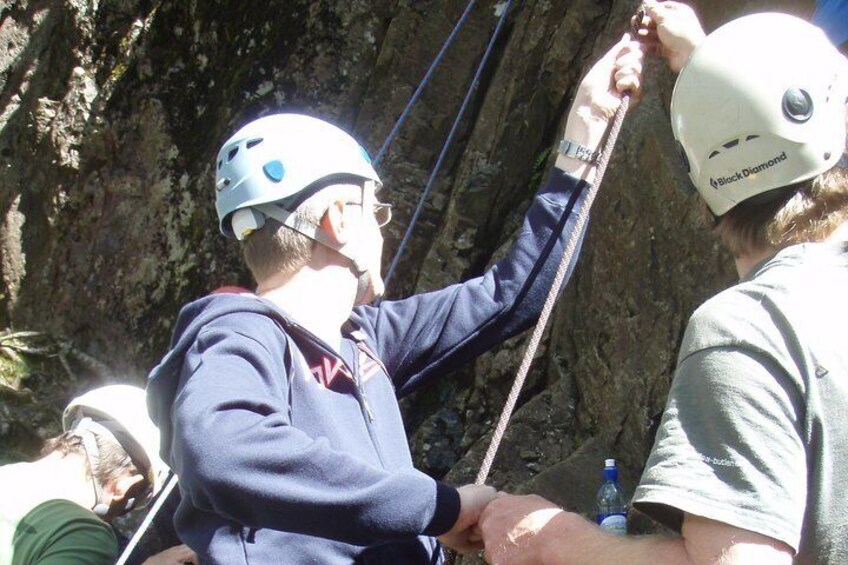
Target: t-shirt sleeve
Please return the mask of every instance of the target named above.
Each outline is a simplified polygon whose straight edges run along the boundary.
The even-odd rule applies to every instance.
[[[19,524],[15,536],[15,554],[23,557],[22,563],[37,565],[113,565],[117,558],[117,539],[110,526],[96,517],[89,511],[71,502],[58,500],[45,503],[35,508]]]
[[[804,419],[801,394],[795,382],[777,362],[762,352],[731,346],[698,349],[680,360],[664,416],[641,482],[634,495],[633,505],[663,524],[679,531],[685,513],[701,516],[777,539],[798,550],[807,494],[807,464],[802,429]]]

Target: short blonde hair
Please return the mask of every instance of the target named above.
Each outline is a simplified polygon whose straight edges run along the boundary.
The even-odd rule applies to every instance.
[[[812,179],[786,188],[784,194],[772,201],[760,202],[756,198],[741,203],[721,217],[714,217],[704,203],[705,217],[715,233],[735,257],[754,254],[769,249],[779,249],[798,243],[822,241],[831,235],[848,217],[848,169],[836,166]]]
[[[316,241],[268,217],[264,226],[247,236],[242,243],[242,249],[244,260],[254,279],[258,283],[276,274],[292,275],[309,263]],[[296,213],[302,218],[313,224],[318,225],[330,205],[337,201],[362,202],[362,186],[351,184],[335,184],[320,189],[296,208]]]

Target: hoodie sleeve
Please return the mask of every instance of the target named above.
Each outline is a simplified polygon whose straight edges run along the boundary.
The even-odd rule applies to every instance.
[[[506,257],[481,276],[447,288],[397,301],[385,301],[378,307],[365,307],[356,309],[353,319],[370,338],[393,380],[400,396],[410,392],[433,376],[440,375],[461,365],[529,327],[538,318],[562,257],[566,240],[575,228],[577,213],[584,204],[586,183],[555,168],[544,187],[536,196],[526,215],[522,229]],[[575,253],[568,268],[567,282],[579,254]],[[583,237],[581,232],[576,250],[580,249]]]
[[[169,459],[180,478],[181,492],[196,508],[217,514],[248,527],[280,529],[362,545],[419,534],[440,535],[452,527],[458,515],[459,501],[456,490],[412,469],[388,472],[331,447],[326,438],[313,438],[289,424],[288,376],[279,369],[287,366],[284,336],[268,318],[252,315],[246,324],[236,316],[225,316],[202,330],[186,355],[172,411],[173,433]],[[262,336],[261,325],[265,324],[267,335]],[[278,347],[262,345],[280,343]]]

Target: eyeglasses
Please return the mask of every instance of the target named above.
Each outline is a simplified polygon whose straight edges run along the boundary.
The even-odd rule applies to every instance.
[[[373,205],[374,216],[377,223],[378,227],[382,227],[388,224],[392,217],[392,205],[388,203],[375,202]],[[362,206],[361,202],[351,202],[345,202],[346,205],[351,205]]]

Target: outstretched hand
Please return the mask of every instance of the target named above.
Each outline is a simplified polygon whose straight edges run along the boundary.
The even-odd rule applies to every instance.
[[[641,96],[642,82],[642,67],[644,52],[640,43],[632,40],[630,34],[625,34],[602,58],[595,63],[579,85],[567,121],[564,138],[593,150],[597,150],[606,133],[610,121],[621,103],[623,93],[627,92],[637,99]],[[557,161],[557,167],[566,172],[591,182],[595,172],[584,162],[561,156]]]

